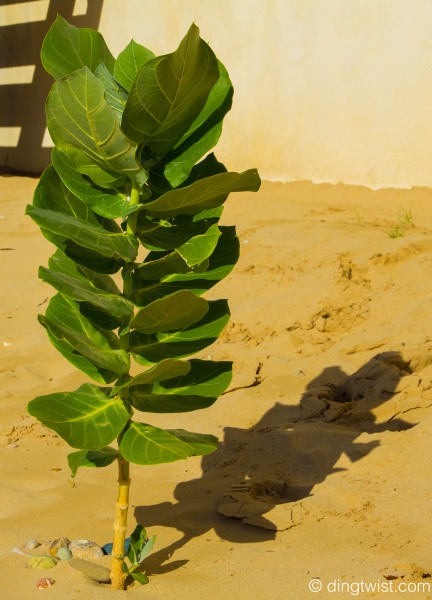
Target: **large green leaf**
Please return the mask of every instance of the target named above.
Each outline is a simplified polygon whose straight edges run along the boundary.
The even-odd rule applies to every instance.
[[[205,348],[214,343],[229,321],[230,315],[227,300],[208,301],[209,309],[206,315],[200,321],[181,331],[148,335],[133,330],[129,335],[130,349],[136,361],[142,364],[151,364],[167,358],[179,358],[189,356]]]
[[[155,58],[154,53],[148,49],[132,40],[118,56],[115,62],[114,69],[114,78],[128,91],[130,91],[134,80],[140,68],[151,59]]]
[[[188,266],[192,267],[201,263],[205,260],[210,257],[216,247],[221,232],[218,226],[215,224],[210,226],[208,230],[204,234],[193,237],[184,244],[176,249],[177,251],[186,262]]]
[[[65,300],[59,293],[50,300],[46,313],[47,318],[56,325],[65,325],[70,329],[81,333],[91,339],[101,347],[110,350],[110,346],[105,336],[93,326],[91,322],[81,313],[76,303]],[[69,362],[99,383],[110,383],[119,377],[117,373],[106,368],[102,368],[95,364],[88,358],[77,351],[76,348],[58,334],[59,338],[48,328],[48,335],[51,342],[54,346]]]
[[[194,454],[194,448],[180,439],[165,430],[149,425],[136,422],[132,422],[126,431],[121,441],[120,448],[121,454],[130,462],[143,465],[157,464],[166,463],[188,458]]]
[[[107,189],[96,186],[88,177],[76,171],[65,154],[54,148],[52,152],[52,161],[54,166],[64,185],[83,203],[92,209],[95,213],[104,217],[113,218],[124,218],[129,214],[138,208],[130,204],[130,199],[127,194],[117,189]]]
[[[96,450],[81,450],[69,454],[67,458],[69,467],[71,471],[71,476],[75,477],[79,468],[82,467],[95,467],[99,468],[107,466],[114,462],[118,456],[118,451],[109,446]]]
[[[139,165],[136,159],[137,146],[122,133],[115,110],[106,102],[104,85],[87,67],[83,68],[55,82],[52,87],[46,102],[47,125],[52,139],[59,150],[65,152],[76,169],[90,176],[97,184],[102,185],[99,174],[96,179],[93,165],[105,172],[127,176],[141,181],[146,179],[145,171]],[[83,159],[83,154],[90,159],[90,163]]]
[[[200,269],[183,273],[179,269],[178,273],[169,274],[163,277],[162,281],[146,281],[140,278],[140,269],[136,270],[134,277],[138,278],[134,285],[136,290],[133,296],[133,301],[138,305],[143,305],[181,289],[188,289],[198,295],[203,294],[231,272],[239,257],[239,242],[234,227],[220,227],[222,234],[219,238],[216,248],[209,258],[207,269],[201,271]]]
[[[53,271],[72,277],[74,279],[80,279],[87,287],[92,284],[95,286],[89,290],[94,293],[94,288],[101,290],[109,295],[108,298],[114,296],[114,302],[122,302],[121,293],[113,279],[109,275],[97,273],[82,266],[78,265],[59,250],[57,250],[53,256],[49,259],[49,268]],[[99,328],[106,329],[115,329],[121,326],[121,316],[115,316],[100,306],[99,297],[96,298],[96,303],[92,303],[85,301],[81,298],[75,297],[80,300],[79,309],[81,314],[88,318],[92,324]],[[133,305],[129,304],[131,311]],[[116,308],[114,312],[119,312]],[[69,297],[73,297],[72,293]]]
[[[111,371],[119,375],[126,374],[129,370],[129,356],[124,350],[101,347],[99,343],[83,334],[70,329],[62,325],[54,324],[49,318],[39,315],[39,322],[48,329],[49,333],[58,339],[65,341],[80,354],[87,358],[95,365],[103,369]]]
[[[100,226],[96,226],[80,218],[76,218],[53,210],[48,210],[29,205],[26,212],[39,226],[63,237],[73,240],[76,244],[94,251],[109,258],[122,259],[133,263],[137,253],[138,245],[137,240],[132,236],[125,234],[109,233]]]
[[[123,115],[122,128],[130,139],[148,145],[156,155],[161,156],[168,152],[184,135],[205,106],[208,96],[219,77],[218,62],[211,49],[199,36],[199,29],[193,24],[179,47],[174,53],[159,57],[145,63],[140,69],[133,83]]]
[[[135,316],[130,323],[130,327],[148,334],[183,329],[200,320],[208,311],[208,302],[202,298],[200,298],[187,290],[180,290],[180,291],[155,301],[142,308]]]
[[[129,379],[125,382],[116,386],[113,390],[111,395],[118,393],[122,389],[132,386],[151,384],[184,375],[190,371],[191,367],[190,362],[170,359],[165,359],[155,365],[151,368]]]
[[[45,317],[39,316],[40,323],[45,326],[52,337],[62,343],[58,349],[71,362],[100,382],[100,378],[94,376],[98,375],[105,381],[106,374],[111,382],[116,377],[110,377],[112,373],[120,375],[128,372],[130,363],[128,354],[123,350],[113,348],[110,343],[108,333],[104,334],[93,326],[85,316],[81,314],[76,303],[66,300],[60,295],[55,295],[50,302]],[[80,356],[85,357],[86,361],[76,359]],[[89,371],[89,362],[95,366]]]
[[[225,115],[230,109],[232,104],[233,90],[232,85],[225,67],[219,61],[219,68],[220,76],[213,88],[202,111],[173,149],[164,159],[164,175],[174,188],[184,182],[197,161],[216,145],[222,130],[222,121]]]
[[[33,206],[40,208],[55,211],[77,217],[94,225],[99,225],[97,218],[92,212],[89,207],[85,204],[77,197],[65,186],[54,168],[51,164],[45,169],[40,178],[33,197]],[[47,239],[59,247],[64,247],[65,237],[54,233],[42,227],[42,232]]]
[[[108,313],[116,317],[126,317],[131,315],[133,311],[133,304],[121,296],[107,292],[96,287],[90,281],[86,281],[84,277],[76,277],[63,273],[41,267],[39,269],[39,278],[53,286],[56,290],[74,300],[90,303],[102,309]]]
[[[146,412],[167,413],[193,411],[211,406],[222,393],[226,390],[232,379],[232,363],[224,361],[208,361],[193,359],[190,363],[190,371],[184,375],[147,385],[133,385],[129,387],[129,400],[136,409]]]
[[[95,30],[84,28],[78,28],[68,23],[61,15],[57,15],[56,20],[46,35],[42,45],[41,58],[44,69],[55,78],[63,77],[85,66],[93,72],[102,61],[112,73],[114,65],[114,60],[101,34]]]
[[[49,268],[57,272],[67,274],[76,277],[82,278],[86,281],[93,283],[93,285],[102,290],[111,294],[121,295],[121,292],[114,280],[109,275],[97,273],[86,267],[78,265],[58,249],[48,260],[48,264]]]
[[[183,258],[176,252],[172,252],[159,258],[155,258],[148,260],[149,254],[144,262],[135,269],[134,268],[133,277],[137,288],[140,287],[139,282],[144,280],[157,280],[174,273],[186,273],[192,270],[188,266]]]
[[[173,222],[169,222],[165,220],[160,220],[144,215],[142,210],[138,216],[137,235],[144,246],[152,250],[170,250],[178,248],[187,242],[193,236],[205,234],[210,225],[214,223],[215,219],[193,222],[191,218],[185,223],[178,223],[177,219]]]
[[[67,239],[64,251],[68,257],[83,267],[90,269],[101,274],[113,274],[118,272],[120,268],[124,266],[124,260],[107,256],[90,249],[84,247],[77,244],[72,240]]]
[[[157,199],[144,205],[144,210],[150,214],[162,218],[172,217],[176,215],[191,215],[196,214],[206,209],[217,207],[223,204],[231,192],[242,191],[258,191],[261,182],[256,169],[252,169],[242,173],[226,172],[209,177],[197,181],[191,185],[172,190],[164,194]]]
[[[119,397],[111,398],[105,395],[101,389],[94,385],[86,383],[73,392],[56,393],[37,397],[28,404],[28,412],[39,420],[47,427],[55,431],[71,446],[75,448],[93,450],[99,450],[114,440],[120,434],[131,416]]]

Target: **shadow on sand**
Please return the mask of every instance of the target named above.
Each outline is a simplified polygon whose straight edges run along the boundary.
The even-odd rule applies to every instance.
[[[221,539],[237,543],[252,543],[273,539],[278,526],[265,517],[265,512],[276,505],[271,501],[277,498],[277,504],[294,503],[311,496],[314,486],[341,469],[334,467],[344,452],[353,463],[367,455],[380,444],[375,440],[365,443],[356,442],[357,437],[364,432],[371,433],[405,430],[413,426],[396,418],[378,424],[373,411],[394,396],[399,380],[410,373],[409,363],[397,352],[385,352],[374,357],[349,377],[337,366],[327,368],[309,384],[297,405],[275,404],[253,427],[246,429],[226,427],[217,451],[202,460],[202,477],[178,484],[175,490],[176,503],[166,502],[151,506],[140,506],[135,509],[135,519],[146,527],[161,526],[178,529],[183,535],[176,542],[156,552],[146,560],[146,574],[164,573],[181,567],[187,560],[166,562],[181,548],[194,538],[214,529]],[[234,516],[241,517],[242,494],[247,494],[259,514],[249,521],[258,527],[243,524],[249,520],[228,518],[220,514],[221,500],[225,497],[228,509],[232,501]]]

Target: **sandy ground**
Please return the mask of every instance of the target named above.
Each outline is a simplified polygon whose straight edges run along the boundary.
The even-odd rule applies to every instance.
[[[374,191],[356,186],[299,184],[264,183],[259,194],[235,194],[228,202],[223,221],[237,225],[243,253],[234,273],[212,290],[211,298],[229,297],[233,320],[219,341],[204,354],[235,361],[235,376],[230,390],[210,409],[187,414],[154,416],[152,423],[218,434],[220,448],[209,457],[153,467],[133,467],[129,530],[139,521],[158,537],[155,552],[147,561],[150,585],[127,592],[129,598],[208,600],[236,599],[349,598],[358,595],[370,598],[432,598],[431,442],[432,420],[432,191],[427,189]],[[82,469],[72,486],[66,460],[70,448],[59,438],[26,415],[26,404],[33,396],[54,391],[73,390],[85,379],[51,347],[35,316],[44,309],[52,289],[37,279],[37,270],[53,250],[24,212],[37,182],[26,178],[0,178],[1,281],[1,409],[0,432],[1,474],[0,597],[5,600],[24,600],[43,596],[68,600],[112,598],[112,590],[89,582],[63,562],[50,572],[27,569],[26,559],[10,552],[28,539],[89,538],[103,544],[110,541],[116,489],[116,466],[98,470]],[[35,590],[36,580],[46,575],[57,581],[49,591]],[[310,593],[307,583],[315,577],[324,585],[321,593]],[[411,585],[409,594],[396,586]]]

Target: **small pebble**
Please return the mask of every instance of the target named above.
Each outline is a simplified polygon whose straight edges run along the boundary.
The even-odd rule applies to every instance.
[[[19,548],[18,547],[14,547],[13,549],[12,547],[12,552],[19,555],[28,556],[28,555]]]
[[[112,555],[113,543],[108,543],[101,547],[105,555]],[[127,554],[128,552],[129,547],[130,543],[130,537],[129,537],[125,539],[124,548],[124,553]]]
[[[71,552],[68,548],[60,547],[57,551],[57,557],[62,561],[69,561],[73,556]]]
[[[54,579],[46,578],[42,578],[36,583],[35,587],[39,589],[46,589],[52,586],[55,582],[55,580]]]
[[[103,557],[104,553],[101,547],[93,541],[83,539],[85,540],[75,540],[69,543],[69,550],[72,552],[73,558],[82,559],[97,559]]]
[[[58,552],[58,549],[63,548],[68,548],[70,543],[71,543],[69,539],[66,537],[61,537],[51,542],[49,548],[49,552],[52,556],[56,556]]]
[[[4,347],[11,347],[13,345],[12,342],[4,341],[3,344]]]
[[[75,569],[83,573],[88,579],[101,583],[110,583],[110,569],[100,565],[95,564],[85,560],[72,558],[69,562],[69,565]]]
[[[25,550],[26,549],[32,550],[37,548],[42,545],[36,540],[34,539],[30,539],[26,542],[25,546]]]
[[[29,568],[38,568],[47,569],[55,567],[58,561],[55,557],[47,555],[34,555],[29,558],[28,563]]]

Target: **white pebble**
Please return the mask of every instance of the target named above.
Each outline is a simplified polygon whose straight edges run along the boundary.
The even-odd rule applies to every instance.
[[[83,539],[85,540],[76,540],[72,541],[69,545],[69,550],[71,551],[74,558],[85,559],[89,560],[94,559],[101,558],[104,554],[102,549],[99,545],[92,541]]]

